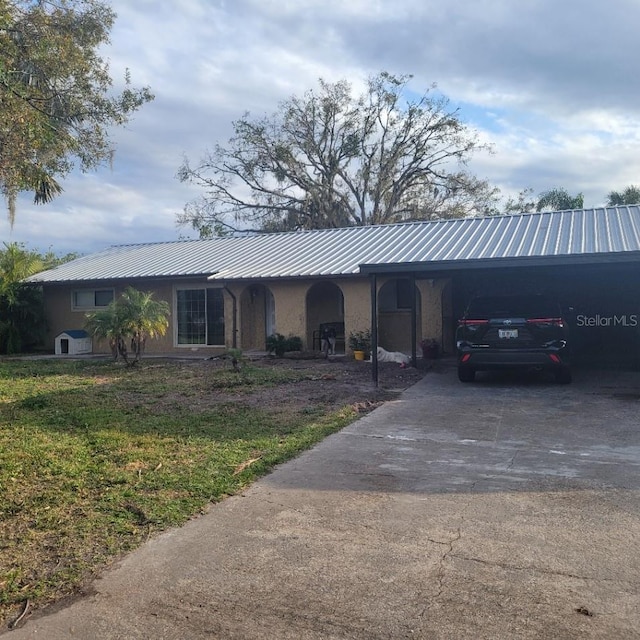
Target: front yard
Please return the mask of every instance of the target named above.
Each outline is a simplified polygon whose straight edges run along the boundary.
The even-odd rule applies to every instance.
[[[207,505],[239,491],[275,465],[289,459],[419,379],[425,372],[382,364],[379,389],[371,388],[369,364],[342,360],[266,360],[244,364],[238,373],[222,360],[145,360],[138,369],[128,369],[107,361],[13,360],[0,361],[0,620],[10,624],[26,607],[30,610],[75,593],[95,573],[160,530],[180,524],[207,509]]]

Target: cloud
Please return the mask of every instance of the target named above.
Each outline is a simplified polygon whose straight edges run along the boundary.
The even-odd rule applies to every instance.
[[[110,46],[104,49],[117,85],[128,67],[135,86],[149,85],[157,98],[143,107],[126,127],[112,132],[116,150],[114,165],[86,175],[76,172],[63,182],[65,194],[50,205],[36,208],[25,195],[20,200],[16,225],[11,234],[7,222],[0,222],[2,238],[26,240],[30,245],[62,251],[91,251],[113,243],[166,240],[189,232],[175,227],[175,213],[201,192],[174,178],[184,155],[196,161],[217,142],[225,143],[233,133],[231,123],[247,110],[256,116],[273,113],[281,100],[315,86],[320,76],[332,82],[345,77],[361,88],[367,76],[382,71],[415,74],[410,88],[419,94],[434,82],[460,111],[463,119],[494,147],[494,155],[480,155],[471,162],[471,169],[511,195],[530,185],[536,192],[561,185],[571,193],[584,192],[586,204],[601,204],[609,191],[640,182],[640,86],[635,80],[640,41],[635,30],[640,21],[640,4],[635,0],[611,0],[606,4],[578,0],[518,2],[511,0],[350,0],[184,0],[179,3],[158,3],[153,0],[111,0],[118,15]]]

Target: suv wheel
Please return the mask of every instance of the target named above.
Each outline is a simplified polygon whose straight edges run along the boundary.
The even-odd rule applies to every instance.
[[[471,368],[467,366],[458,366],[458,377],[461,382],[473,382],[475,378],[475,371]]]

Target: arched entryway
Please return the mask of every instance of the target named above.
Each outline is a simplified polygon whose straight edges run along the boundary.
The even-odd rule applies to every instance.
[[[275,301],[271,290],[263,284],[252,284],[243,290],[240,300],[240,310],[241,320],[240,324],[241,348],[245,350],[266,350],[266,337],[276,332],[275,319]]]
[[[314,350],[320,350],[319,338],[322,324],[336,324],[337,332],[336,353],[344,353],[345,348],[344,333],[344,299],[342,291],[339,286],[331,282],[319,282],[310,287],[307,293],[306,300],[307,334],[307,345]]]
[[[408,354],[412,353],[411,334],[411,281],[407,278],[398,278],[387,281],[380,289],[378,295],[378,345],[389,351],[401,351]],[[416,300],[417,326],[421,327],[421,298],[419,290],[414,285],[414,293]]]

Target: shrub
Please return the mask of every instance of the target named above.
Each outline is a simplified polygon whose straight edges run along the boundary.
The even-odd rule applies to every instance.
[[[298,351],[302,349],[302,341],[300,337],[294,336],[286,337],[278,332],[267,337],[266,342],[267,351],[274,354],[278,357],[284,357],[285,352],[294,351]]]
[[[285,351],[289,352],[290,351],[302,351],[302,341],[300,337],[296,336],[291,336],[286,339],[285,344]]]

